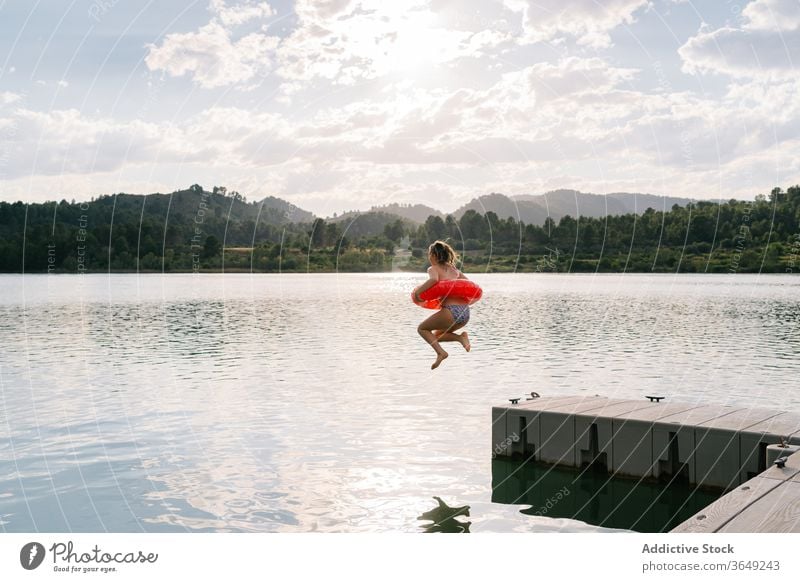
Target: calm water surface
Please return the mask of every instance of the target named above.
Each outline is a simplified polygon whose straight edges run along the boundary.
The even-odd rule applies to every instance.
[[[633,399],[656,392],[675,400],[800,407],[800,278],[788,276],[620,275],[475,275],[485,292],[468,325],[474,347],[468,355],[456,344],[446,344],[452,356],[435,372],[429,369],[434,353],[416,334],[416,325],[428,313],[411,304],[408,292],[422,278],[406,274],[0,276],[0,525],[3,531],[420,531],[420,515],[436,507],[433,495],[454,506],[470,505],[470,531],[590,531],[596,528],[580,521],[520,513],[535,502],[502,483],[492,491],[491,406],[531,390],[547,395],[586,393]],[[603,524],[626,528],[626,521]]]

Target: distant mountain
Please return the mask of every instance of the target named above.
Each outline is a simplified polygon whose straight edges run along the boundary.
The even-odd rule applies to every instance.
[[[524,200],[515,200],[505,195],[497,193],[491,193],[474,199],[456,210],[452,215],[459,220],[467,210],[473,210],[481,215],[490,211],[495,213],[501,218],[513,217],[526,223],[541,225],[548,215],[547,211],[537,203]]]
[[[373,206],[370,211],[392,214],[416,223],[424,223],[428,217],[432,215],[444,218],[445,215],[440,211],[429,206],[421,204],[403,204],[393,203],[388,205],[378,206]]]
[[[311,223],[315,218],[313,213],[306,211],[287,201],[270,195],[258,202],[245,202],[243,198],[233,193],[207,192],[197,185],[191,188],[174,192],[170,194],[155,193],[143,195],[123,193],[101,196],[93,203],[100,206],[113,206],[118,211],[131,207],[144,208],[145,215],[153,215],[166,216],[167,207],[171,216],[184,216],[193,217],[197,214],[202,202],[205,215],[211,214],[239,220],[246,219],[259,220],[259,223],[275,224],[298,223]]]
[[[481,214],[492,211],[502,218],[512,217],[526,223],[542,225],[548,216],[557,221],[564,215],[596,217],[634,213],[641,214],[649,207],[659,210],[670,210],[674,204],[684,206],[693,200],[686,198],[681,198],[635,193],[616,193],[605,195],[586,193],[574,190],[560,189],[537,195],[520,195],[509,197],[502,194],[494,193],[476,198],[458,209],[452,214],[459,219],[466,211],[471,209]]]
[[[512,197],[513,199],[535,202],[563,214],[569,214],[574,217],[579,211],[581,216],[587,216],[598,217],[631,213],[642,214],[648,207],[657,210],[670,210],[673,205],[685,206],[693,200],[687,198],[673,197],[639,193],[611,193],[604,195],[585,193],[576,190],[566,189],[558,189],[539,195],[521,195]]]
[[[688,198],[664,196],[650,194],[634,193],[612,193],[607,195],[618,200],[624,204],[629,212],[642,213],[648,208],[652,208],[657,211],[668,211],[676,204],[682,207],[686,206],[689,202],[697,202],[697,200]]]
[[[515,201],[534,205],[550,215],[556,221],[566,214],[573,217],[582,216],[600,217],[610,215],[619,215],[633,212],[618,199],[601,195],[583,193],[574,190],[562,189],[538,195],[522,195],[512,197]],[[646,208],[642,208],[639,212],[643,212]]]
[[[284,213],[286,222],[301,223],[312,222],[315,217],[313,213],[302,209],[291,203],[282,199],[271,196],[268,196],[259,202],[265,208],[271,208]]]
[[[202,201],[205,215],[212,214],[238,220],[249,219],[255,221],[258,217],[259,223],[274,224],[301,223],[311,223],[315,218],[313,213],[306,211],[287,201],[270,195],[258,202],[245,202],[242,197],[230,193],[226,194],[204,191],[200,186],[194,186],[188,189],[177,191],[170,194],[154,193],[145,195],[120,193],[115,195],[101,196],[94,200],[95,205],[114,207],[118,211],[131,207],[140,209],[143,207],[145,215],[153,215],[166,216],[167,207],[171,217],[182,216],[193,217],[197,214]]]
[[[268,196],[259,201],[248,202],[237,193],[215,188],[214,192],[205,191],[197,184],[190,188],[169,193],[102,195],[91,202],[100,221],[118,222],[121,216],[131,212],[135,223],[148,218],[169,223],[191,222],[201,213],[207,225],[210,218],[222,221],[251,221],[260,225],[308,224],[316,220],[314,214],[280,198]],[[472,209],[481,214],[492,211],[502,218],[512,217],[529,224],[543,225],[548,215],[557,221],[564,215],[598,217],[635,212],[641,214],[649,207],[669,211],[673,205],[685,206],[691,199],[636,193],[615,193],[600,195],[565,189],[559,189],[536,195],[518,195],[510,197],[499,193],[492,193],[475,198],[452,213],[457,220],[468,210]],[[391,204],[373,207],[368,211],[350,211],[327,218],[327,222],[346,223],[350,237],[381,235],[386,225],[399,219],[409,228],[415,228],[430,216],[446,217],[445,213],[424,204]]]
[[[258,216],[259,223],[272,224],[283,224],[291,222],[311,222],[313,215],[279,198],[269,197],[263,200],[263,205],[258,202],[245,202],[241,196],[227,195],[205,191],[199,186],[194,186],[188,189],[177,191],[169,194],[157,193],[143,195],[122,193],[100,196],[91,203],[98,212],[113,210],[115,217],[129,211],[146,218],[151,217],[159,220],[170,221],[193,220],[197,217],[201,217],[205,220],[212,216],[216,218],[235,220],[255,220]]]
[[[380,211],[371,210],[367,212],[352,211],[333,217],[327,219],[326,222],[337,223],[343,229],[344,235],[351,239],[361,236],[371,236],[382,234],[386,225],[394,222],[398,219],[402,221],[407,228],[412,227],[416,228],[417,223],[401,216]]]

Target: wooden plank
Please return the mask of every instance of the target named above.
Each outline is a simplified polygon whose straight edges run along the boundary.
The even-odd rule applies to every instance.
[[[742,511],[760,498],[779,486],[782,482],[775,480],[756,477],[722,497],[673,529],[670,533],[713,533],[717,531]]]
[[[515,409],[521,408],[527,410],[544,410],[560,404],[567,404],[571,402],[579,402],[586,399],[588,396],[543,396],[540,398],[535,398],[532,400],[521,399],[518,404],[507,404],[506,408]]]
[[[740,431],[774,418],[785,415],[785,411],[761,408],[747,408],[732,413],[717,417],[708,421],[699,424],[698,426],[714,429],[724,429]]]
[[[767,468],[767,470],[760,474],[759,477],[780,480],[788,480],[792,479],[800,473],[800,451],[788,457],[785,467],[781,468],[774,466]]]
[[[723,533],[800,533],[800,483],[792,481],[783,481],[776,487],[747,507],[717,531]]]
[[[522,400],[516,405],[509,404],[509,408],[521,408],[536,411],[553,410],[561,407],[608,399],[604,397],[592,396],[571,396],[569,397],[544,397],[538,398],[528,401]]]
[[[603,418],[610,419],[617,416],[639,410],[643,408],[649,408],[651,403],[647,401],[633,400],[627,400],[609,399],[607,403],[598,408],[576,413],[579,416],[584,416],[588,418]]]
[[[744,408],[713,405],[703,405],[691,409],[678,412],[658,419],[658,423],[676,425],[688,425],[695,426],[712,421],[745,409]]]
[[[560,404],[556,406],[548,408],[546,412],[557,413],[577,414],[582,413],[588,413],[596,410],[600,410],[612,403],[617,403],[622,401],[613,401],[607,398],[601,397],[596,398],[592,397],[581,402]]]
[[[626,413],[616,415],[613,419],[621,421],[627,420],[648,421],[653,422],[659,419],[673,415],[677,413],[689,410],[700,406],[699,404],[683,403],[670,403],[660,402]]]
[[[672,530],[676,533],[751,532],[800,532],[800,453],[795,453],[788,458],[785,468],[773,467],[738,487]]]
[[[786,412],[746,428],[741,431],[750,434],[771,435],[777,437],[797,435],[800,431],[800,415],[793,413]],[[779,442],[779,440],[770,439],[771,442]]]

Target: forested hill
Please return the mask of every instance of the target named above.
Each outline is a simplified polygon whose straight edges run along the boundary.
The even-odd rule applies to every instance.
[[[319,218],[299,223],[290,218],[291,204],[249,203],[236,192],[205,192],[199,186],[169,195],[108,195],[86,203],[53,202],[40,204],[0,203],[0,272],[214,271],[384,271],[396,269],[421,270],[425,265],[424,250],[433,239],[448,239],[462,256],[466,271],[651,272],[794,272],[800,268],[800,185],[758,196],[754,201],[693,202],[664,211],[649,209],[640,214],[546,218],[542,224],[530,224],[490,212],[465,211],[460,217],[431,215],[421,224],[378,211],[331,222]],[[396,248],[410,244],[412,255],[395,255]],[[298,216],[313,217],[297,208]]]
[[[454,217],[459,218],[470,209],[482,214],[492,211],[500,218],[512,217],[528,224],[542,224],[549,217],[556,221],[565,216],[576,218],[585,216],[598,218],[606,216],[634,213],[641,214],[648,208],[656,210],[668,210],[675,205],[684,206],[697,201],[685,198],[636,193],[625,193],[595,194],[566,189],[559,189],[536,195],[529,194],[512,196],[496,193],[481,196],[460,207],[453,212]]]
[[[113,269],[137,269],[137,258],[145,260],[146,265],[139,264],[140,268],[159,270],[163,267],[162,257],[199,241],[202,246],[210,236],[214,247],[218,244],[250,246],[254,238],[260,241],[279,241],[285,229],[296,230],[294,219],[299,218],[311,222],[313,215],[285,201],[271,197],[259,202],[249,203],[237,192],[216,187],[211,193],[194,184],[190,189],[167,194],[136,195],[123,193],[98,197],[89,202],[53,202],[34,204],[0,202],[0,272],[18,272],[22,270],[23,246],[25,253],[25,271],[40,271],[49,266],[73,272],[78,268],[80,256],[88,270],[107,269],[110,255]],[[187,268],[182,261],[175,268]]]

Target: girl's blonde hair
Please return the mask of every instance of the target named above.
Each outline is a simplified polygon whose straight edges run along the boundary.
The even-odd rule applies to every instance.
[[[454,266],[458,258],[456,253],[452,247],[447,243],[441,240],[437,240],[429,246],[428,253],[435,258],[437,263],[442,264],[448,264]]]

